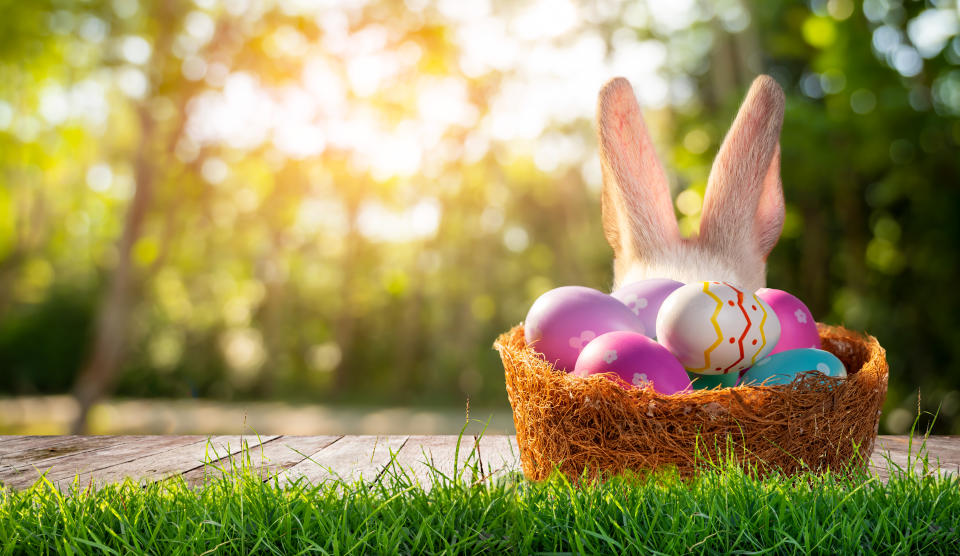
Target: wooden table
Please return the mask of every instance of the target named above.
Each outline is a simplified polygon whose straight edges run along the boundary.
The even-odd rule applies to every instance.
[[[463,437],[458,448],[456,436],[164,436],[0,436],[0,483],[18,490],[30,486],[43,474],[54,484],[64,489],[76,479],[82,484],[102,485],[130,478],[143,482],[163,480],[180,475],[190,484],[199,484],[207,477],[219,475],[225,469],[246,463],[259,470],[265,481],[277,475],[281,482],[305,479],[314,483],[333,478],[375,480],[393,463],[416,477],[429,488],[430,467],[449,475],[454,470],[454,457],[460,462],[481,460],[485,475],[497,476],[520,470],[518,448],[514,436],[485,436],[476,443],[474,437]],[[924,471],[916,458],[920,440],[914,439],[912,457],[908,451],[909,439],[904,436],[880,436],[871,463],[871,469],[882,479],[888,477],[894,464],[918,472]],[[929,437],[926,443],[931,473],[960,474],[960,436]]]

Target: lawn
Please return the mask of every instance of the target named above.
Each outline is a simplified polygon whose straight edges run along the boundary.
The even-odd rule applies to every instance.
[[[813,475],[756,479],[733,464],[710,467],[693,479],[684,480],[670,474],[615,478],[605,483],[575,486],[561,476],[534,485],[517,476],[485,478],[470,459],[453,477],[435,475],[433,489],[424,489],[400,469],[389,469],[374,484],[333,482],[319,485],[262,481],[256,469],[241,467],[193,489],[178,479],[142,486],[129,482],[95,490],[81,484],[62,494],[42,479],[25,491],[3,490],[0,500],[0,538],[4,553],[73,553],[77,552],[182,554],[409,553],[685,553],[960,553],[960,479],[894,473],[887,483],[870,476]]]

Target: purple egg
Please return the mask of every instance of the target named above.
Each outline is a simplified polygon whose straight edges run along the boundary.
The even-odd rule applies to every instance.
[[[661,278],[643,280],[624,285],[610,294],[627,306],[632,312],[640,318],[644,328],[641,332],[652,338],[656,338],[656,325],[657,315],[664,300],[671,293],[685,284],[674,280]]]
[[[815,320],[810,311],[802,301],[786,291],[768,288],[764,288],[756,291],[757,296],[771,306],[778,317],[781,325],[780,339],[769,355],[794,349],[807,348],[821,349],[821,343]]]
[[[577,360],[573,375],[585,377],[595,374],[611,372],[616,374],[627,383],[637,388],[650,384],[658,393],[671,394],[687,389],[691,382],[681,363],[665,348],[643,334],[627,331],[617,331],[604,334],[591,341],[583,350]]]
[[[564,286],[549,291],[540,296],[531,307],[524,322],[525,341],[559,369],[567,371],[572,370],[582,349],[593,339],[605,333],[620,330],[642,332],[643,326],[638,317],[619,301],[597,290],[579,286]]]

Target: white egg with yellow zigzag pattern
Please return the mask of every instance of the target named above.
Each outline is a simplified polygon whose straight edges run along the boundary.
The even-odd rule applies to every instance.
[[[657,317],[656,329],[658,342],[671,351],[688,371],[708,375],[716,375],[738,372],[748,368],[771,352],[778,342],[781,329],[779,319],[769,305],[753,293],[741,290],[727,283],[710,281],[689,284],[675,290],[664,300]]]

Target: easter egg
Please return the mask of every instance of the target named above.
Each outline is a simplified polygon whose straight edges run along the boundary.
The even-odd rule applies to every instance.
[[[800,348],[777,353],[760,360],[744,373],[740,381],[740,385],[760,385],[787,384],[793,381],[797,374],[808,371],[818,371],[828,376],[837,377],[846,377],[846,370],[842,362],[831,353],[823,350],[810,348]]]
[[[688,372],[688,375],[691,381],[691,388],[695,390],[713,389],[719,387],[732,387],[736,385],[739,376],[738,373],[730,373],[715,375],[711,375]]]
[[[785,291],[768,288],[764,288],[756,291],[757,297],[766,302],[778,316],[781,328],[780,338],[771,353],[772,354],[800,348],[821,348],[821,342],[815,321],[810,311],[802,301]]]
[[[656,318],[664,299],[671,293],[684,284],[674,280],[661,278],[643,280],[627,284],[619,288],[610,295],[624,304],[640,318],[644,328],[642,333],[655,339],[656,329]]]
[[[668,350],[642,333],[627,331],[616,331],[600,335],[585,347],[577,359],[573,375],[584,377],[600,373],[615,373],[628,384],[638,388],[650,384],[658,393],[671,394],[688,388],[690,381],[682,366]]]
[[[540,353],[558,369],[569,371],[573,370],[581,350],[593,339],[605,333],[618,330],[624,330],[642,333],[643,327],[639,318],[619,301],[597,290],[580,286],[564,286],[546,292],[535,301],[528,312],[524,324],[524,331],[527,344]]]
[[[686,370],[700,374],[717,374],[736,373],[751,366],[758,360],[768,355],[778,341],[780,334],[779,320],[769,305],[753,294],[741,290],[727,283],[711,281],[688,284],[672,292],[663,302],[657,320],[656,328],[658,341],[677,357]]]

